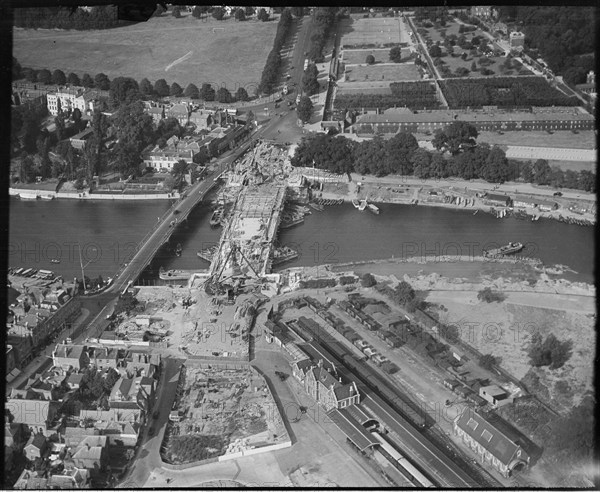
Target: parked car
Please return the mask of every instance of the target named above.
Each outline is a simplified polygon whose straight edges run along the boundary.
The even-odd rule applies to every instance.
[[[553,195],[553,196],[560,197],[563,195],[562,192],[555,192]]]

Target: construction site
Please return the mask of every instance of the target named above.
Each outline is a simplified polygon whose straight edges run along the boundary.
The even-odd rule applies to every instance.
[[[166,449],[165,457],[174,464],[187,463],[219,457],[224,458],[254,453],[257,449],[289,442],[289,437],[272,395],[263,378],[249,366],[231,367],[207,366],[188,364],[185,368],[183,389],[180,397],[171,415],[171,426],[164,443]]]

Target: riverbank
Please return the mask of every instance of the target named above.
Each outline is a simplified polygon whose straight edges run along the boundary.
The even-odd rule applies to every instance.
[[[531,184],[517,183],[507,183],[495,185],[482,181],[471,181],[456,179],[439,180],[435,179],[424,180],[405,176],[388,176],[380,178],[352,174],[352,181],[348,183],[324,183],[323,190],[316,195],[325,199],[342,199],[348,203],[355,198],[377,203],[422,205],[455,209],[490,212],[494,209],[509,208],[498,205],[491,205],[481,197],[486,193],[506,195],[514,201],[541,200],[557,203],[557,210],[542,211],[537,207],[518,207],[527,216],[567,221],[583,220],[592,224],[596,223],[596,199],[594,194],[573,190],[565,190],[560,197],[554,196],[555,190],[535,187]],[[454,199],[454,203],[446,202]],[[468,205],[464,202],[468,198]]]
[[[88,189],[75,192],[57,192],[46,189],[18,188],[9,188],[9,195],[18,197],[22,199],[31,200],[36,200],[40,199],[44,200],[61,199],[96,200],[175,200],[180,198],[179,192],[152,194],[99,193],[90,193]]]

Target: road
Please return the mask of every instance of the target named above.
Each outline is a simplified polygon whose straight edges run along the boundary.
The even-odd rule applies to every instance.
[[[161,467],[160,447],[163,439],[169,415],[176,393],[180,369],[184,361],[182,359],[164,358],[162,365],[162,372],[156,394],[155,402],[152,411],[159,410],[158,419],[153,419],[151,412],[148,412],[147,422],[140,437],[133,465],[120,486],[126,488],[139,488],[147,481],[150,474],[154,469]],[[151,427],[155,431],[150,435]]]

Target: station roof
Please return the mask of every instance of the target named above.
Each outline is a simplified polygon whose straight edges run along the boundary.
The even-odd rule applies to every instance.
[[[327,413],[332,420],[361,451],[363,451],[371,446],[378,445],[379,443],[366,429],[347,413],[345,409],[334,409]]]

